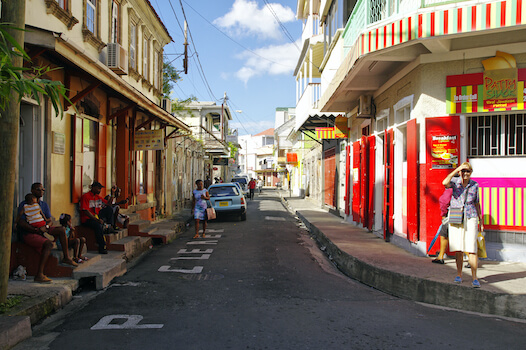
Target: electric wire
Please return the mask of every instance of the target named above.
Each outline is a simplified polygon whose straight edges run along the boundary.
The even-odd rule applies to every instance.
[[[273,16],[285,35],[295,46],[298,50],[298,51],[302,51],[301,50],[294,39],[290,33],[283,24],[279,18],[271,5],[268,1],[269,0],[264,0],[264,1],[267,6],[267,7]]]

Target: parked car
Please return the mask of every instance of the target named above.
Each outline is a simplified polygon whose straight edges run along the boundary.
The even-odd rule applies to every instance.
[[[237,177],[237,176],[232,178],[231,182],[235,182],[240,184],[242,187],[242,189],[244,194],[248,194],[249,190],[248,189],[248,181],[246,177]]]
[[[239,182],[231,182],[234,184],[238,187],[239,191],[244,194],[242,186]]]
[[[218,216],[227,214],[238,215],[242,221],[246,221],[246,213],[247,207],[245,198],[242,192],[236,184],[232,183],[222,183],[220,184],[214,184],[209,187],[208,191],[210,195],[210,201]]]

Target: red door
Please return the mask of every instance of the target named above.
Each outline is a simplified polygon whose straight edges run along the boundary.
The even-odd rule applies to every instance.
[[[393,206],[394,200],[394,133],[393,128],[385,131],[384,154],[384,169],[385,173],[384,180],[384,204],[383,217],[384,235],[384,239],[388,239],[389,235],[394,232],[394,220],[393,218],[394,210]]]
[[[412,242],[418,241],[419,205],[419,176],[418,153],[418,136],[416,119],[413,119],[407,122],[407,227],[408,239]]]
[[[361,196],[360,191],[361,190],[360,183],[361,176],[360,171],[360,164],[361,160],[360,153],[360,142],[358,141],[353,143],[353,169],[352,173],[353,179],[353,187],[352,208],[353,222],[360,222],[360,200]]]
[[[368,188],[368,145],[366,136],[362,136],[361,140],[360,149],[360,186],[360,222],[365,225],[368,221],[368,217],[367,206],[369,200],[368,195],[369,195]]]
[[[336,171],[335,152],[335,148],[332,148],[326,151],[325,150],[324,165],[325,171],[324,175],[325,193],[325,204],[331,207],[335,207],[335,183]]]

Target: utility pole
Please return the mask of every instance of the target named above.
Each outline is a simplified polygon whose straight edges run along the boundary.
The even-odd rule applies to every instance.
[[[187,31],[188,25],[186,19],[184,22],[184,40],[185,38],[184,45],[184,54],[183,63],[184,73],[187,74],[188,72],[188,53],[187,46],[188,48]]]
[[[223,98],[221,114],[220,123],[221,141],[225,140],[224,139],[224,126],[223,124],[224,120],[224,107],[226,103],[227,99],[227,95],[225,91],[224,93],[224,98]]]
[[[0,196],[3,200],[0,206],[0,303],[7,301],[7,292],[9,273],[11,246],[13,213],[13,203],[17,164],[18,143],[20,116],[20,106],[18,96],[15,92],[11,92],[11,96],[5,110],[1,111],[0,124],[0,159],[2,159],[2,165],[0,168]],[[25,28],[25,0],[13,0],[9,1],[2,1],[1,8],[1,22],[6,23],[11,23],[13,27],[23,29]],[[24,31],[7,28],[8,33],[22,46],[24,45]],[[22,67],[23,63],[22,57],[18,56],[13,58],[13,64],[18,67]],[[11,49],[9,42],[7,46]]]

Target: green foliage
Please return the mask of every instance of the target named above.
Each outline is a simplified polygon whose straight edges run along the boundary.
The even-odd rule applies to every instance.
[[[231,142],[228,142],[228,146],[230,150],[230,158],[236,158],[238,152],[238,148]]]
[[[163,61],[163,97],[169,98],[171,90],[174,88],[174,84],[181,79],[179,74],[173,65],[164,58]]]
[[[22,299],[22,296],[8,296],[8,298],[6,302],[2,303],[0,303],[0,314],[3,314],[9,312],[9,310],[20,303]]]
[[[0,23],[0,109],[4,110],[9,102],[14,91],[17,94],[18,102],[25,96],[31,96],[40,104],[41,94],[49,97],[56,114],[63,116],[63,110],[60,96],[69,101],[66,95],[66,90],[62,83],[58,81],[54,81],[40,78],[53,70],[48,67],[30,69],[23,67],[18,67],[14,65],[14,58],[19,57],[29,62],[30,58],[19,43],[6,31],[6,28],[14,28],[5,23]]]

